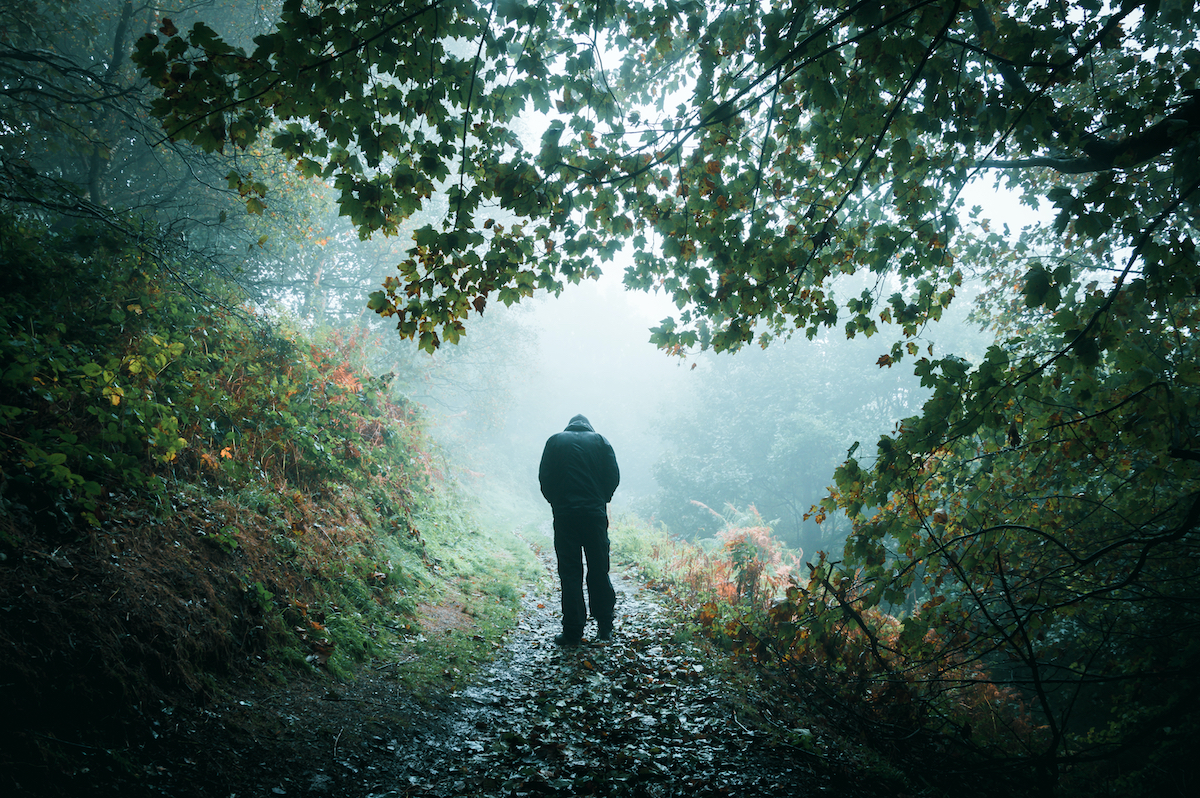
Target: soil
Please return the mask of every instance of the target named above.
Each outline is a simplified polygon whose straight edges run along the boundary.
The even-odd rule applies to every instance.
[[[611,642],[587,640],[577,648],[561,648],[552,643],[559,621],[557,595],[526,595],[520,621],[495,658],[468,686],[418,701],[396,677],[407,661],[374,661],[348,681],[303,679],[269,689],[250,684],[206,705],[144,708],[145,728],[119,751],[77,745],[62,759],[65,769],[42,782],[28,778],[18,786],[23,795],[74,794],[97,796],[368,796],[537,796],[542,795],[717,796],[898,795],[895,785],[875,781],[835,746],[826,745],[819,728],[799,728],[797,719],[783,721],[749,685],[727,677],[717,657],[698,643],[680,641],[658,594],[642,585],[631,571],[617,571],[617,627]],[[422,607],[425,635],[471,623],[461,606]]]

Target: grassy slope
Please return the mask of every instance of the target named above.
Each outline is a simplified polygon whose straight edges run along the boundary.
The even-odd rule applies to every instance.
[[[320,341],[263,322],[214,285],[202,297],[173,285],[132,243],[89,229],[62,236],[4,218],[0,255],[0,566],[0,716],[22,720],[0,726],[0,779],[11,785],[49,784],[71,773],[78,752],[104,750],[119,760],[122,747],[147,729],[151,712],[166,704],[210,702],[236,683],[344,679],[373,657],[405,651],[420,663],[404,671],[405,688],[416,696],[435,696],[491,653],[493,642],[512,622],[522,585],[541,572],[534,556],[509,530],[479,520],[421,427],[420,414],[355,365],[355,343],[333,336]],[[448,607],[465,616],[432,644],[423,627],[440,624]]]

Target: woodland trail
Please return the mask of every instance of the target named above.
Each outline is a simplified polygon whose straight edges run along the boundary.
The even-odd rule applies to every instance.
[[[231,796],[320,795],[365,798],[492,796],[738,796],[878,795],[838,757],[793,744],[812,737],[780,734],[763,707],[771,702],[740,681],[726,679],[700,645],[678,641],[658,594],[642,585],[630,570],[613,569],[618,598],[616,630],[612,641],[564,649],[552,643],[559,626],[558,593],[525,596],[520,622],[497,655],[470,686],[447,695],[437,707],[420,707],[382,677],[390,663],[377,664],[357,679],[332,691],[315,685],[287,687],[281,692],[256,694],[186,717],[163,717],[161,739],[137,753],[137,777],[102,778],[108,795]]]

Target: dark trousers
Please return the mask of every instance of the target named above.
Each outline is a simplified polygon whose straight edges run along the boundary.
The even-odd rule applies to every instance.
[[[610,563],[608,528],[608,520],[606,516],[556,514],[554,518],[554,541],[562,592],[563,634],[569,638],[581,638],[587,617],[587,608],[584,602],[584,556],[587,564],[586,579],[588,598],[592,615],[601,630],[612,627],[615,602],[615,592],[609,577]]]

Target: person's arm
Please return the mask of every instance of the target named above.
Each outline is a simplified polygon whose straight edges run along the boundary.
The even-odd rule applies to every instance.
[[[611,503],[612,497],[620,483],[620,476],[619,469],[614,450],[605,438],[604,447],[606,454],[606,476],[607,482],[606,487],[607,497],[607,501]]]
[[[541,492],[545,499],[553,506],[555,497],[558,493],[557,476],[559,470],[555,467],[552,443],[553,438],[546,441],[539,467],[539,484]]]

